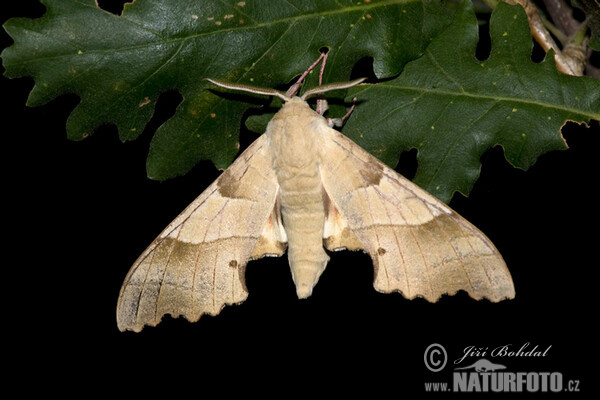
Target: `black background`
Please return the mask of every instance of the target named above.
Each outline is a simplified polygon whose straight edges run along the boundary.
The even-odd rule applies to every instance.
[[[364,389],[399,397],[411,393],[424,394],[424,382],[451,380],[451,365],[436,375],[425,368],[424,351],[432,342],[444,345],[451,363],[470,345],[488,349],[509,344],[514,351],[527,342],[543,350],[551,346],[545,358],[488,358],[505,365],[509,371],[560,371],[566,381],[578,379],[581,392],[597,389],[588,361],[598,361],[597,261],[598,239],[597,186],[600,131],[597,121],[589,128],[568,124],[563,133],[571,149],[545,154],[526,172],[510,167],[499,147],[484,154],[481,176],[468,199],[456,194],[450,205],[489,236],[504,256],[516,284],[516,299],[495,304],[473,300],[463,293],[430,304],[421,299],[407,301],[399,294],[383,295],[373,291],[371,261],[365,254],[344,252],[334,255],[310,299],[298,301],[285,257],[249,263],[246,276],[250,296],[243,305],[226,307],[218,317],[204,317],[197,323],[166,317],[160,325],[137,334],[117,331],[115,312],[119,289],[131,264],[160,231],[219,174],[211,163],[201,163],[189,175],[164,182],[150,181],[145,174],[145,160],[153,129],[172,113],[180,97],[172,93],[162,97],[157,114],[139,140],[121,144],[115,127],[105,126],[83,142],[67,141],[64,122],[79,100],[71,94],[34,109],[24,106],[34,81],[30,78],[1,79],[0,83],[4,213],[5,297],[2,329],[12,337],[4,345],[18,356],[10,359],[11,371],[33,386],[20,385],[23,390],[38,388],[51,392],[109,393],[189,389],[199,397],[216,388],[221,394],[310,395],[322,393],[321,384],[338,394],[353,394]],[[44,8],[33,1],[19,1],[13,10],[2,9],[1,22],[12,16],[41,16]],[[6,32],[0,32],[1,49],[12,43]],[[409,173],[412,163],[408,156],[400,169]]]

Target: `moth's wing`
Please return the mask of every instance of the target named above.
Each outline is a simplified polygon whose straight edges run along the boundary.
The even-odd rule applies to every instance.
[[[324,239],[326,247],[331,250],[342,248],[365,250],[373,260],[375,272],[374,285],[377,290],[385,293],[400,291],[407,298],[423,297],[435,303],[442,294],[453,294],[462,289],[475,299],[486,298],[494,302],[515,296],[512,278],[500,254],[488,238],[475,227],[447,206],[378,160],[349,139],[333,129],[328,129],[324,135],[322,166],[322,180],[329,211],[326,219]]]
[[[126,277],[120,293],[117,309],[117,322],[120,330],[140,331],[145,325],[154,326],[159,323],[163,315],[182,316],[192,322],[198,320],[202,314],[217,315],[224,305],[240,303],[246,299],[248,294],[244,279],[245,267],[249,259],[270,255],[281,255],[285,250],[285,234],[281,226],[277,201],[278,185],[272,166],[272,160],[266,136],[262,135],[214,182],[171,223],[136,261]]]

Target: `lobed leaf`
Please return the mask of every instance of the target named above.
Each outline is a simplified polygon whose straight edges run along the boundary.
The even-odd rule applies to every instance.
[[[48,12],[40,19],[11,19],[3,26],[16,42],[1,54],[8,77],[33,76],[36,83],[27,101],[30,106],[40,105],[64,93],[75,93],[82,99],[67,121],[68,138],[77,140],[88,136],[102,123],[114,123],[123,141],[137,138],[152,115],[159,94],[176,88],[184,97],[174,116],[159,128],[152,140],[147,164],[148,176],[157,179],[165,179],[186,173],[200,160],[211,159],[219,169],[226,167],[238,152],[239,121],[247,105],[210,92],[204,78],[208,77],[269,87],[285,84],[298,75],[318,57],[320,47],[331,49],[325,81],[347,80],[355,63],[363,57],[372,57],[375,73],[382,77],[398,74],[405,63],[420,56],[432,38],[450,22],[453,12],[437,1],[399,0],[378,1],[320,0],[271,1],[267,0],[138,0],[126,5],[120,17],[99,9],[94,0],[42,0]]]
[[[184,97],[174,116],[158,129],[152,141],[147,163],[148,176],[161,180],[184,174],[202,159],[211,159],[219,169],[228,166],[239,150],[239,122],[248,104],[238,100],[256,101],[248,97],[210,90],[205,77],[269,87],[284,86],[311,64],[324,46],[330,50],[324,82],[347,80],[357,60],[371,56],[375,74],[386,82],[353,90],[348,100],[358,95],[359,104],[343,132],[389,165],[395,165],[401,152],[416,147],[419,165],[414,181],[447,202],[456,190],[467,195],[480,173],[480,157],[488,148],[501,144],[510,163],[527,169],[543,152],[566,147],[559,130],[566,120],[587,121],[600,118],[600,83],[590,78],[565,76],[557,71],[550,55],[539,65],[531,61],[531,39],[525,15],[519,6],[497,5],[491,19],[492,53],[483,63],[474,58],[479,32],[470,1],[454,8],[437,1],[403,0],[360,1],[336,0],[277,2],[262,0],[139,0],[126,5],[121,17],[99,9],[93,0],[42,0],[48,11],[41,19],[10,19],[4,26],[16,43],[1,54],[7,77],[33,76],[36,83],[28,99],[28,105],[38,106],[64,93],[75,93],[82,99],[67,121],[68,137],[81,140],[103,123],[115,123],[123,141],[138,138],[152,114],[159,94],[176,88]],[[263,130],[268,114],[248,121],[253,129]],[[306,86],[316,81],[313,73]]]
[[[456,190],[467,196],[481,171],[480,157],[488,149],[499,144],[503,147],[506,158],[512,165],[526,170],[542,153],[567,148],[559,130],[567,120],[584,121],[600,118],[600,81],[587,77],[571,77],[557,71],[551,53],[539,65],[531,61],[532,44],[526,16],[521,7],[500,3],[493,12],[490,23],[492,50],[488,59],[482,62],[474,58],[478,35],[475,15],[469,2],[465,2],[454,20],[427,48],[423,57],[407,64],[401,76],[383,83],[352,90],[350,96],[358,96],[360,103],[344,128],[344,133],[387,164],[395,166],[401,151],[417,148],[418,169],[414,181],[442,200],[448,202]]]

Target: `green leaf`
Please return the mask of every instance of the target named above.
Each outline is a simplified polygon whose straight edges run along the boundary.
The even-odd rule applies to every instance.
[[[561,74],[556,69],[552,55],[548,54],[543,62],[536,64],[531,61],[532,44],[526,16],[522,8],[501,3],[495,9],[490,22],[492,50],[488,59],[480,63],[474,56],[478,37],[476,18],[469,2],[465,2],[455,21],[430,44],[422,58],[407,64],[400,76],[387,82],[353,90],[350,96],[358,96],[359,104],[343,130],[345,134],[390,166],[395,166],[402,151],[414,148],[418,150],[418,168],[414,181],[445,202],[449,201],[455,191],[468,194],[481,171],[480,156],[491,147],[501,144],[509,163],[524,170],[534,163],[538,156],[551,150],[564,149],[566,145],[559,131],[566,120],[587,121],[600,118],[600,81],[587,77],[574,77]]]
[[[122,140],[132,140],[139,136],[153,113],[159,93],[176,88],[184,97],[174,116],[159,128],[152,140],[147,165],[150,178],[163,179],[184,174],[202,159],[211,159],[219,169],[226,167],[238,152],[239,121],[247,105],[240,101],[230,101],[229,96],[211,92],[203,78],[208,77],[269,87],[286,84],[315,60],[323,46],[331,50],[325,77],[326,82],[347,80],[355,63],[363,57],[372,57],[375,75],[385,78],[398,74],[406,62],[419,57],[432,39],[451,22],[453,12],[436,1],[398,0],[378,1],[320,0],[273,1],[269,0],[139,0],[126,5],[120,17],[98,9],[94,0],[42,0],[48,11],[41,19],[10,19],[4,26],[16,43],[2,53],[6,77],[33,76],[36,83],[28,99],[30,106],[41,105],[64,93],[75,93],[82,99],[67,121],[68,137],[81,140],[103,123],[115,123]]]

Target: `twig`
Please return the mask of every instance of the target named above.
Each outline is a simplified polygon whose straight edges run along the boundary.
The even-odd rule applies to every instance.
[[[554,52],[554,57],[558,70],[566,74],[571,75],[579,76],[583,75],[583,67],[584,65],[579,57],[575,58],[571,58],[568,54],[566,56],[557,45],[547,29],[545,28],[536,5],[529,0],[504,0],[510,4],[518,4],[523,7],[527,15],[532,35],[547,53],[551,48]]]
[[[547,12],[556,27],[562,32],[568,36],[573,35],[578,29],[579,24],[573,17],[573,11],[569,4],[564,0],[543,0]]]

